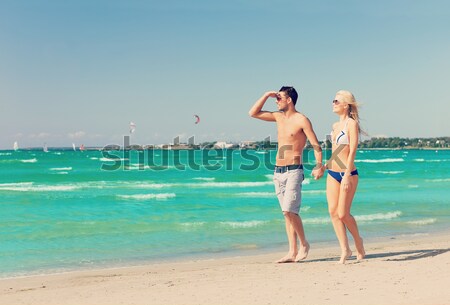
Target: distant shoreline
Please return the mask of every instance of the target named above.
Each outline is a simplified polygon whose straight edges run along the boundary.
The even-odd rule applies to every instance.
[[[137,151],[156,150],[172,150],[176,151],[189,150],[256,150],[262,150],[267,151],[276,150],[276,148],[263,148],[259,149],[251,148],[190,148],[184,147],[180,148],[176,147],[166,148],[153,148],[138,148],[140,149],[132,148],[126,148],[125,150],[129,151],[133,150]],[[372,150],[387,150],[403,150],[407,151],[412,150],[444,150],[450,150],[450,147],[435,147],[437,148],[429,147],[405,147],[401,148],[358,148],[358,150],[365,150],[363,151]],[[114,151],[123,150],[123,147],[118,148],[114,149],[106,149],[103,147],[86,147],[84,151]],[[48,150],[51,151],[75,151],[70,147],[49,147]],[[29,148],[22,148],[17,151],[43,151],[43,149],[39,147],[31,147]],[[10,149],[0,149],[1,152],[15,152],[14,150]],[[305,150],[312,150],[312,147],[306,147]],[[330,148],[323,148],[326,150],[330,150]],[[81,150],[75,150],[78,152]]]

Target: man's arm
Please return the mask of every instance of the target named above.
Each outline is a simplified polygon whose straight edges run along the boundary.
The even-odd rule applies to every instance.
[[[269,97],[276,97],[277,93],[277,92],[273,91],[269,91],[264,94],[261,98],[257,100],[251,109],[250,108],[249,114],[251,117],[267,121],[276,121],[275,117],[273,113],[274,112],[262,111],[262,109],[265,103]]]
[[[321,178],[323,176],[325,168],[322,162],[322,149],[319,143],[316,135],[314,131],[311,123],[309,119],[307,117],[305,121],[306,121],[304,129],[305,134],[308,140],[312,146],[314,150],[314,154],[316,162],[316,165],[312,172],[312,174],[316,180]]]

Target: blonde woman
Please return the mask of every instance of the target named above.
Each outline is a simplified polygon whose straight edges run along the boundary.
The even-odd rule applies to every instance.
[[[347,259],[351,257],[352,252],[349,246],[347,234],[347,228],[353,237],[357,253],[357,259],[360,260],[365,257],[365,252],[362,239],[359,233],[356,221],[350,213],[352,203],[358,184],[358,172],[354,163],[357,149],[360,130],[358,111],[358,105],[352,93],[348,91],[342,90],[337,92],[332,102],[333,112],[339,116],[339,121],[333,124],[333,129],[331,134],[332,150],[332,157],[327,163],[328,172],[327,181],[327,198],[329,211],[334,229],[341,248],[341,252],[340,263],[344,264]]]

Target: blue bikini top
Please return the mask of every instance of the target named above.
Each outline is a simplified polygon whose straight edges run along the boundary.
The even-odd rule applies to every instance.
[[[347,145],[349,144],[349,140],[347,128],[348,122],[350,118],[348,118],[345,123],[344,128],[341,130],[340,130],[335,139],[335,141],[333,141],[333,145],[334,144],[341,145],[339,144]],[[333,130],[331,133],[332,137],[333,135]]]

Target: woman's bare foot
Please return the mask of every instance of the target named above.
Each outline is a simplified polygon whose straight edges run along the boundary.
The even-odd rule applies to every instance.
[[[310,248],[310,246],[308,242],[306,242],[306,245],[300,247],[300,251],[297,256],[296,255],[295,261],[298,262],[307,258]]]
[[[346,260],[350,258],[352,254],[352,251],[349,249],[347,250],[343,252],[342,251],[341,257],[339,261],[340,264],[345,264]]]
[[[355,242],[355,244],[357,251],[357,260],[361,260],[364,259],[365,255],[366,255],[365,250],[363,244],[363,240],[364,239],[360,238],[360,242],[357,246]]]
[[[295,262],[295,256],[297,255],[289,253],[287,255],[280,259],[275,262],[278,263],[291,263]]]

